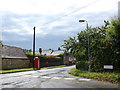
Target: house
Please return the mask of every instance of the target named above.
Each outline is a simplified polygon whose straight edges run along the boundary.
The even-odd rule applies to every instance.
[[[66,51],[62,50],[43,50],[41,54],[43,55],[52,56],[57,56],[64,53]]]
[[[1,44],[0,47],[1,45],[1,50],[0,57],[1,55],[0,63],[2,67],[0,69],[13,69],[24,68],[28,68],[30,64],[30,60],[28,60],[28,58],[25,54],[22,48],[12,46],[4,45]]]
[[[64,61],[64,64],[67,65],[75,64],[76,60],[76,59],[72,54],[68,53],[64,53],[64,59],[63,57]]]
[[[42,50],[41,55],[52,56],[57,56],[61,54],[64,54],[65,50]],[[34,53],[39,54],[41,53],[37,51]]]

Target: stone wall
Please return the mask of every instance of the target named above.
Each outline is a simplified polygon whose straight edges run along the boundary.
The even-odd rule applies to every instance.
[[[3,70],[12,69],[16,69],[25,68],[29,68],[30,64],[30,60],[22,59],[2,59],[2,68]]]

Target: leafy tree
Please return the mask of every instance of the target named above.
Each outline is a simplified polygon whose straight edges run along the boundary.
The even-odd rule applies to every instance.
[[[81,32],[77,34],[77,40],[75,37],[71,37],[67,40],[64,40],[64,44],[61,46],[64,48],[70,53],[74,55],[77,59],[78,60],[87,60],[88,56],[87,58],[88,43],[87,45],[88,36],[89,36],[90,44],[90,62],[92,69],[92,71],[103,71],[103,65],[108,64],[112,64],[114,66],[114,70],[116,70],[120,71],[120,66],[118,65],[120,62],[120,19],[113,19],[109,22],[104,20],[104,25],[100,27],[93,27],[95,28],[90,27],[88,28],[88,32],[87,30],[81,31]]]
[[[60,46],[59,48],[58,46],[58,50],[61,50]]]
[[[75,37],[71,37],[67,40],[64,40],[64,44],[61,46],[64,48],[68,51],[70,50],[70,52],[71,52],[70,48],[71,49],[75,47],[76,46],[74,46],[76,42],[76,41]]]
[[[42,48],[39,48],[39,52],[41,55],[42,51]]]
[[[26,53],[30,52],[31,54],[32,50],[30,49],[24,49],[22,50]]]

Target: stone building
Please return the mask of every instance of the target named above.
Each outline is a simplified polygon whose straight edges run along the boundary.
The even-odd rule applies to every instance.
[[[30,59],[29,61],[28,58],[25,54],[22,48],[12,46],[4,45],[1,44],[0,47],[0,53],[1,51],[0,56],[1,56],[0,63],[1,68],[0,69],[4,69],[2,70],[7,69],[14,69],[25,68],[29,68],[30,63]]]
[[[67,65],[75,64],[76,60],[76,59],[73,55],[68,53],[64,53],[64,64]]]

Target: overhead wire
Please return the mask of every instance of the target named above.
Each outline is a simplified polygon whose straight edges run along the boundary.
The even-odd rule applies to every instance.
[[[65,17],[69,16],[81,10],[82,9],[83,9],[90,6],[91,5],[98,2],[99,1],[101,0],[97,0],[84,6],[80,8],[69,13],[62,16],[56,18],[48,22],[41,25],[39,26],[43,26],[51,23],[57,21],[57,20],[62,18]]]

